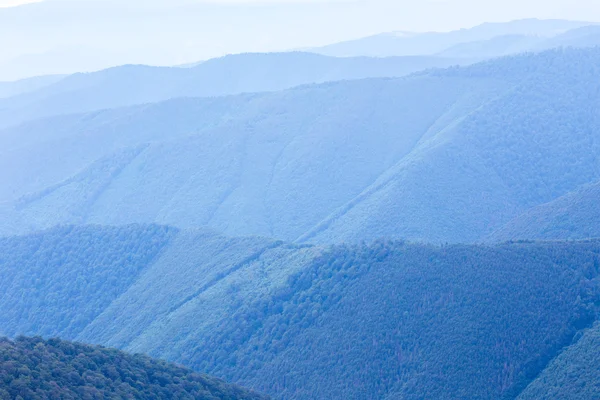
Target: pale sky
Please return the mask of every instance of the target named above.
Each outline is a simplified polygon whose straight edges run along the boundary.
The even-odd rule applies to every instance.
[[[34,2],[36,1],[28,0],[0,0],[0,7],[11,7]]]
[[[596,0],[146,0],[73,0],[79,3],[101,2],[142,7],[152,4],[161,4],[166,7],[174,4],[199,3],[221,5],[255,5],[259,6],[270,5],[324,4],[341,5],[361,10],[365,18],[375,18],[375,21],[362,21],[368,24],[381,25],[383,29],[410,30],[417,31],[432,30],[441,31],[473,26],[483,22],[496,22],[529,17],[586,20],[600,21],[600,1]],[[0,0],[0,7],[13,7],[19,5],[44,1],[54,3],[62,0]],[[357,35],[359,30],[360,24],[357,28]]]

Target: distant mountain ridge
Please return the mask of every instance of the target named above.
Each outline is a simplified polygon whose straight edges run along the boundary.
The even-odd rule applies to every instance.
[[[17,124],[21,122],[42,117],[92,111],[162,101],[180,97],[206,97],[230,95],[252,92],[264,92],[282,90],[305,84],[376,77],[399,77],[427,69],[476,62],[471,60],[421,56],[413,57],[394,57],[381,59],[362,57],[341,59],[313,54],[292,52],[288,53],[245,54],[228,56],[203,62],[191,68],[152,67],[140,65],[128,65],[91,73],[71,75],[55,83],[31,92],[0,101],[0,127]]]
[[[314,53],[342,57],[365,56],[381,57],[415,55],[430,55],[442,53],[456,46],[485,41],[508,35],[520,35],[526,37],[533,37],[550,38],[574,29],[596,24],[591,22],[556,20],[525,19],[501,23],[485,23],[469,29],[464,29],[448,32],[405,33],[397,34],[393,32],[380,34],[355,40],[333,44],[318,48],[311,49]],[[497,57],[503,53],[494,53]]]
[[[89,111],[162,101],[177,97],[219,96],[243,93],[283,90],[299,85],[341,80],[380,77],[398,77],[433,68],[443,68],[456,65],[468,65],[482,60],[525,52],[538,52],[559,47],[592,47],[599,44],[598,25],[588,22],[553,20],[519,20],[506,23],[485,24],[469,29],[444,33],[415,33],[397,32],[378,35],[364,40],[381,40],[394,42],[388,45],[394,47],[396,41],[406,42],[414,51],[391,52],[392,56],[358,51],[353,57],[326,57],[327,52],[312,49],[305,52],[237,54],[192,64],[188,68],[152,67],[141,65],[127,65],[89,73],[72,74],[54,85],[38,85],[40,90],[14,90],[28,82],[39,82],[49,79],[42,77],[25,80],[19,83],[0,83],[0,128],[40,117]],[[1,101],[3,96],[12,99]]]
[[[60,75],[56,76],[43,76],[32,78],[11,82],[0,82],[0,99],[7,98],[38,90],[46,86],[48,86],[61,80],[64,76]]]

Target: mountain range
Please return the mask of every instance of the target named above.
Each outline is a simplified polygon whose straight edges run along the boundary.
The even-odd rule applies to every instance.
[[[0,82],[0,99],[12,97],[37,90],[57,82],[65,77],[61,75],[51,76],[53,75],[48,75],[15,81],[7,82]]]
[[[179,67],[122,66],[91,73],[40,77],[0,84],[0,338],[0,369],[0,398],[159,398],[262,399],[260,392],[279,400],[338,399],[511,399],[600,399],[600,109],[600,27],[586,22],[523,20],[446,33],[393,33],[301,52],[232,55]],[[26,7],[0,13],[0,33],[14,28]],[[72,5],[72,0],[48,1],[35,10]],[[180,1],[178,11],[213,7]],[[150,2],[154,16],[163,3]]]
[[[591,27],[597,24],[591,22],[556,20],[523,19],[504,23],[485,23],[472,28],[446,32],[427,32],[423,33],[403,32],[389,32],[349,41],[337,43],[322,47],[311,49],[315,53],[338,57],[367,56],[380,57],[418,55],[450,54],[454,57],[461,54],[461,49],[470,48],[469,57],[476,53],[480,58],[482,54],[474,49],[478,48],[491,56],[500,56],[525,51],[546,45],[550,47],[552,42],[567,45],[577,46],[577,39],[581,39],[586,35],[570,33],[570,31],[577,32],[579,28]],[[508,51],[502,44],[512,40],[512,50]]]
[[[305,86],[277,92],[210,98],[180,98],[152,104],[35,120],[1,131],[0,211],[4,233],[26,232],[59,224],[117,224],[153,222],[181,227],[207,226],[231,236],[260,235],[300,242],[319,243],[356,242],[382,237],[456,243],[484,240],[520,215],[589,184],[600,181],[597,132],[597,84],[600,49],[555,50],[492,60],[471,66],[418,73],[407,77],[344,81]]]
[[[21,94],[0,101],[0,127],[17,124],[24,121],[48,116],[86,112],[125,106],[150,103],[183,97],[210,97],[255,92],[277,91],[305,84],[378,77],[399,77],[427,69],[469,64],[476,60],[471,60],[424,56],[379,58],[358,57],[354,58],[342,58],[328,57],[310,53],[291,52],[285,53],[251,54],[232,55],[203,62],[191,68],[152,67],[140,65],[121,66],[93,73],[82,73],[71,75],[33,91],[28,90]],[[25,86],[29,80],[15,82],[12,86]],[[41,77],[37,81],[46,82],[53,77]]]
[[[202,35],[189,33],[187,40],[191,49],[164,49],[165,42],[178,41],[179,29],[155,42],[164,47],[160,49],[138,43],[132,48],[115,48],[114,42],[121,40],[123,46],[132,46],[128,32],[117,33],[118,29],[131,30],[131,26],[121,26],[122,20],[110,14],[131,13],[118,2],[94,1],[85,3],[63,0],[46,2],[10,9],[0,9],[0,29],[8,38],[11,29],[20,29],[24,31],[18,38],[23,41],[21,46],[13,42],[4,46],[5,58],[0,57],[0,80],[16,80],[35,76],[97,71],[125,64],[165,65],[165,59],[179,60],[184,53],[186,61],[172,61],[172,65],[200,65],[196,60],[211,58],[201,54],[213,47],[214,43],[191,43],[207,41]],[[412,68],[443,67],[450,63],[465,64],[480,60],[526,52],[537,52],[558,47],[589,47],[598,45],[598,24],[593,22],[558,20],[525,19],[500,23],[487,23],[470,28],[446,32],[389,32],[319,47],[302,47],[302,51],[326,56],[341,57],[403,57],[407,59],[395,61],[400,72],[411,72]],[[38,37],[48,28],[40,23],[52,16],[59,20],[66,16],[68,11],[72,15],[78,15],[82,21],[93,13],[97,19],[92,25],[103,19],[119,26],[104,38],[95,38],[92,45],[84,46],[77,42],[51,46],[52,40],[65,41],[65,37],[53,39],[53,34],[46,34],[48,43]],[[191,23],[190,15],[201,13],[203,19],[213,14],[215,19],[223,18],[228,9],[209,5],[171,4],[171,12],[162,6],[144,2],[148,16],[168,12],[180,19],[183,10],[187,9],[189,14],[184,17],[183,25]],[[202,75],[195,77],[196,93],[208,93],[199,91],[197,84],[207,84],[222,94],[230,84],[223,78],[222,73],[235,73],[239,76],[239,71],[229,71],[232,65],[243,71],[253,67],[252,60],[247,68],[242,58],[222,67],[215,83],[209,79],[203,83]],[[278,71],[271,71],[267,65],[264,70],[266,74],[256,77],[259,89],[265,82],[265,78],[274,73],[276,77],[289,68],[284,61]],[[290,70],[309,72],[315,66],[318,77],[319,65],[305,64],[303,69],[301,64]],[[159,81],[167,79],[163,84],[169,86],[169,72],[160,73],[155,69]],[[76,32],[88,28],[68,23],[65,28]],[[107,48],[104,41],[114,36],[113,45]],[[26,31],[23,27],[32,24],[36,19],[40,22]],[[251,7],[244,11],[248,15],[256,13]],[[187,26],[181,29],[197,30],[202,28]],[[213,72],[219,61],[211,61]],[[138,36],[132,40],[137,42],[146,40]],[[192,55],[195,47],[199,54],[195,59]],[[38,34],[37,40],[32,42],[31,35]],[[147,71],[140,71],[140,78],[146,76]],[[171,47],[178,48],[181,44],[173,43]],[[337,64],[344,64],[343,60],[337,60]],[[399,72],[393,72],[391,76],[398,76]],[[240,50],[238,56],[248,51]],[[156,33],[148,32],[148,37]],[[187,83],[192,78],[188,74]],[[256,47],[248,44],[246,48]]]

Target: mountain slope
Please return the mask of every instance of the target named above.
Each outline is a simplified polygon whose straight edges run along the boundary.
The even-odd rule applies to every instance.
[[[130,282],[113,281],[118,296],[109,303],[104,301],[106,290],[88,290],[102,284],[102,277],[88,267],[97,259],[140,259],[145,250],[137,244],[142,232],[156,232],[158,227],[141,226],[120,228],[92,227],[73,228],[69,233],[57,230],[3,240],[3,254],[14,254],[10,260],[0,260],[0,282],[11,281],[4,298],[21,298],[25,292],[33,300],[15,305],[28,320],[11,319],[7,301],[0,302],[0,315],[8,315],[0,326],[12,326],[11,335],[36,332],[152,354],[285,399],[456,398],[515,398],[576,335],[594,322],[600,295],[599,279],[600,243],[596,241],[563,243],[520,243],[491,246],[452,246],[440,247],[392,242],[376,242],[368,245],[323,247],[291,245],[260,238],[225,238],[206,231],[173,231],[160,252]],[[104,310],[81,330],[64,330],[64,323],[53,324],[52,318],[73,314],[49,312],[47,316],[41,310],[86,310],[100,304]],[[70,292],[58,291],[51,281],[73,286],[74,275],[87,285],[78,285]],[[52,267],[55,254],[62,254],[71,275]],[[36,250],[35,243],[64,235],[64,240],[50,240],[53,252]],[[71,242],[107,243],[101,249],[72,246]],[[35,299],[50,299],[51,303],[40,305]],[[30,279],[44,270],[44,279]],[[11,265],[21,265],[19,274]],[[110,244],[116,240],[121,247]]]
[[[53,339],[46,341],[39,338],[29,338],[21,337],[14,341],[0,338],[0,378],[2,382],[0,389],[0,399],[74,398],[94,398],[195,399],[251,400],[266,398],[213,378],[198,374],[180,367],[139,355],[128,355],[119,351]]]
[[[548,37],[556,36],[569,30],[591,25],[593,23],[558,20],[548,20],[526,19],[502,23],[486,23],[470,29],[464,29],[448,32],[408,33],[400,32],[396,33],[392,32],[335,44],[310,50],[316,53],[325,55],[342,57],[361,56],[372,56],[377,57],[415,55],[430,55],[439,53],[458,45],[484,41],[507,35],[522,35]]]
[[[152,222],[183,227],[207,226],[231,236],[262,235],[290,241],[319,243],[356,242],[384,237],[442,242],[480,241],[530,208],[553,201],[583,185],[600,181],[599,102],[600,49],[569,49],[504,58],[462,68],[430,71],[403,78],[348,81],[306,86],[279,92],[206,99],[177,99],[161,103],[36,121],[0,132],[0,200],[1,230],[6,233],[25,232],[61,224],[118,224]]]
[[[600,325],[596,324],[580,336],[575,344],[569,347],[555,359],[549,365],[539,377],[535,380],[518,396],[518,400],[539,399],[561,399],[568,400],[597,398],[600,394],[600,363],[597,356],[600,351]]]
[[[412,78],[351,81],[303,87],[283,92],[212,99],[181,99],[153,105],[38,121],[2,132],[0,140],[2,144],[0,200],[7,208],[2,228],[6,229],[11,222],[23,232],[51,226],[58,223],[85,223],[116,224],[152,221],[185,227],[207,225],[231,235],[263,235],[293,240],[366,188],[380,175],[410,152],[437,120],[451,121],[460,118],[503,89],[505,85],[492,79],[444,78],[421,76]]]
[[[310,247],[289,245],[270,239],[254,237],[242,238],[227,238],[207,230],[179,231],[175,229],[156,225],[131,225],[120,227],[85,226],[81,227],[60,227],[22,237],[0,238],[2,286],[0,334],[9,336],[28,335],[74,338],[101,334],[105,336],[99,342],[123,347],[139,335],[162,315],[185,304],[186,300],[204,296],[216,287],[248,286],[240,276],[255,275],[249,289],[257,295],[279,286],[285,283],[287,277],[315,255],[316,251]],[[213,310],[224,319],[229,311],[226,292],[214,298]],[[111,320],[105,324],[101,322],[108,313]],[[27,298],[23,299],[23,293],[28,293]]]
[[[62,75],[53,75],[49,76],[43,76],[32,78],[11,82],[0,82],[0,99],[11,97],[38,90],[44,87],[55,83],[64,78]]]
[[[279,391],[284,398],[453,398],[509,398],[535,376],[557,349],[565,344],[579,327],[587,324],[590,316],[576,306],[579,288],[568,294],[560,286],[565,282],[559,277],[571,268],[566,265],[587,258],[582,247],[561,254],[565,247],[546,246],[485,248],[455,247],[440,249],[389,243],[365,247],[332,249],[289,282],[290,287],[272,299],[266,299],[241,309],[232,317],[246,328],[240,330],[225,320],[207,336],[202,335],[195,340],[208,344],[190,356],[191,347],[182,351],[184,362],[269,392]],[[539,282],[549,277],[553,287],[538,287],[532,292],[532,281]],[[593,255],[586,263],[595,277],[597,258]],[[570,307],[558,300],[557,293],[563,293],[574,302]],[[247,365],[248,369],[233,371],[229,366]],[[181,309],[179,320],[194,312]],[[552,315],[542,312],[547,306],[553,310]],[[215,352],[222,356],[211,359],[207,356]],[[572,314],[567,310],[572,306],[579,310]],[[198,356],[203,360],[199,365],[193,360]]]
[[[50,336],[74,337],[92,321],[109,305],[129,288],[159,254],[176,230],[155,226],[131,226],[120,228],[103,228],[91,227],[75,229],[71,227],[57,228],[51,231],[30,236],[25,239],[14,237],[0,240],[3,279],[0,280],[1,304],[0,327],[2,335],[32,334]]]
[[[489,58],[498,57],[525,52],[544,41],[545,39],[537,36],[519,35],[514,34],[512,35],[505,35],[494,37],[490,39],[457,44],[439,53],[438,56],[457,58],[461,57],[470,58]]]
[[[468,68],[455,70],[457,74],[475,77],[503,74],[527,76],[528,81],[514,85],[512,90],[485,104],[457,123],[435,132],[361,194],[334,213],[301,239],[326,243],[333,240],[353,241],[382,237],[402,237],[445,242],[460,242],[477,240],[511,220],[505,218],[525,211],[534,206],[548,202],[575,189],[581,185],[597,181],[600,162],[596,150],[600,145],[595,134],[599,127],[597,104],[599,93],[597,83],[600,50],[560,50],[534,55],[518,56],[480,64]],[[451,69],[440,74],[455,74]]]
[[[600,210],[598,206],[600,199],[600,182],[592,185],[587,185],[553,201],[536,207],[520,215],[492,234],[488,239],[494,241],[502,241],[520,239],[555,240],[567,240],[593,238],[600,237]]]
[[[538,45],[533,47],[533,50],[539,51],[559,47],[595,47],[600,45],[600,26],[596,25],[592,25],[571,30],[552,38],[546,40]]]
[[[181,68],[151,67],[139,65],[129,65],[86,74],[74,74],[56,83],[34,92],[0,101],[0,126],[6,126],[41,117],[89,111],[161,101],[177,97],[219,96],[243,93],[281,90],[304,84],[373,77],[397,77],[435,67],[446,67],[457,64],[468,64],[469,60],[456,60],[440,57],[345,58],[341,59],[306,53],[270,53],[266,54],[241,54],[210,60],[191,68]]]

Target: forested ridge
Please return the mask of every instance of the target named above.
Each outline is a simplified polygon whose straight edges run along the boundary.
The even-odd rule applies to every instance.
[[[3,323],[0,334],[15,336],[19,334],[53,336],[106,345],[169,360],[282,399],[341,398],[369,399],[374,398],[514,398],[595,321],[600,303],[600,242],[518,242],[495,245],[460,245],[436,246],[384,240],[360,245],[326,246],[300,246],[257,238],[227,238],[208,231],[180,231],[158,226],[137,225],[119,228],[93,226],[60,228],[32,235],[1,240],[0,282],[9,282],[0,304]],[[102,260],[137,260],[140,264],[125,264],[122,278],[105,283]],[[75,275],[84,283],[63,291],[55,282],[76,282]],[[160,251],[150,258],[147,243],[155,242]],[[56,268],[57,254],[65,268]],[[16,275],[12,266],[19,265],[22,271]],[[19,302],[25,292],[31,300]],[[29,279],[35,274],[44,279]]]
[[[0,283],[0,332],[5,335],[34,333],[38,335],[58,336],[73,338],[128,288],[153,261],[175,233],[175,229],[158,226],[132,226],[118,228],[103,228],[92,226],[82,228],[62,227],[22,238],[14,237],[0,239],[0,261],[2,268]]]
[[[224,321],[208,345],[195,354],[202,362],[184,359],[203,370],[211,371],[269,392],[281,391],[283,398],[309,398],[320,395],[331,398],[369,398],[398,397],[410,399],[433,398],[514,398],[577,333],[594,322],[599,299],[599,243],[577,244],[514,244],[495,247],[453,246],[441,248],[392,242],[380,242],[369,246],[335,247],[300,273],[290,278],[289,286],[268,299],[242,308],[232,316],[237,323],[234,327]],[[311,378],[304,381],[301,374],[308,374]],[[262,386],[266,377],[270,386]],[[225,357],[208,357],[216,353]],[[340,377],[332,382],[331,375]]]
[[[130,355],[116,350],[53,339],[19,337],[13,341],[0,337],[0,400],[89,399],[137,399],[242,400],[263,399],[267,398],[211,377],[195,373],[188,369],[141,355]]]

